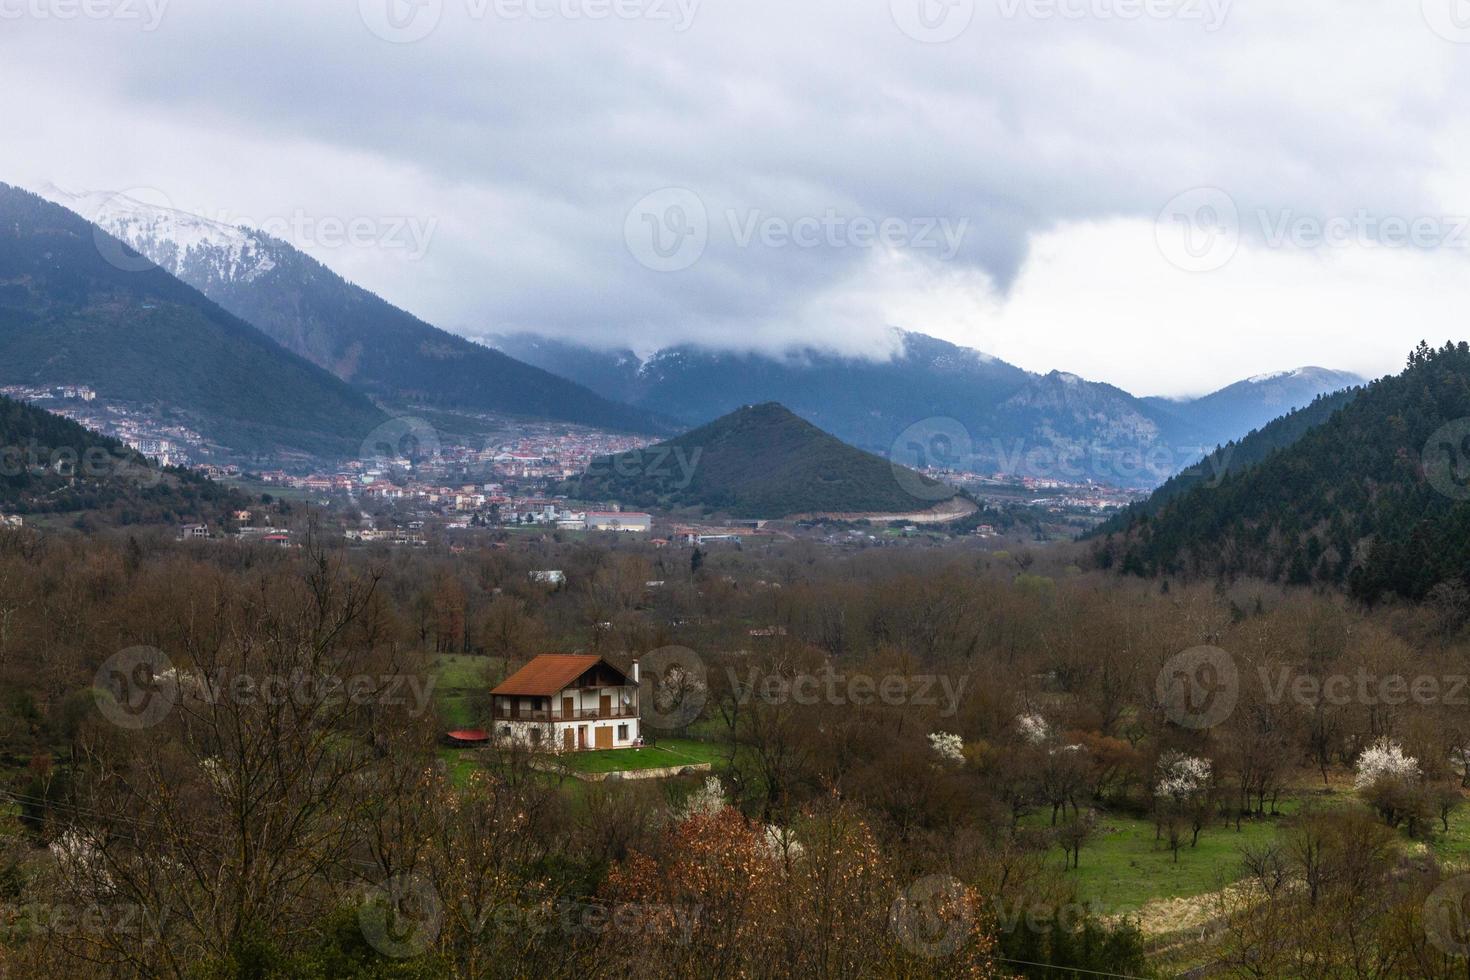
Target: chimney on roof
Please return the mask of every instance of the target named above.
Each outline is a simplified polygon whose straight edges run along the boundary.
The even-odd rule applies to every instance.
[[[636,685],[640,683],[640,673],[639,662],[636,658],[632,661],[631,672],[631,678],[634,684]]]

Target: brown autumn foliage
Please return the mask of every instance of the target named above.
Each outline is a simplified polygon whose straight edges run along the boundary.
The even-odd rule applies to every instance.
[[[16,814],[0,838],[0,885],[16,925],[0,935],[3,962],[35,974],[115,976],[495,976],[616,970],[636,975],[981,976],[1053,950],[1047,938],[1007,931],[985,909],[1055,909],[1077,900],[1075,880],[1108,815],[1149,816],[1157,759],[1178,751],[1212,761],[1212,792],[1178,814],[1179,861],[1191,861],[1190,843],[1253,821],[1275,822],[1292,849],[1231,871],[1276,883],[1222,912],[1229,970],[1239,975],[1435,975],[1434,946],[1414,937],[1413,907],[1447,871],[1408,840],[1440,833],[1461,796],[1470,728],[1448,694],[1428,703],[1393,698],[1393,676],[1457,676],[1468,647],[1438,608],[1357,609],[1339,600],[1251,584],[1160,588],[1071,570],[1065,553],[1038,552],[1026,566],[968,549],[817,549],[804,542],[710,551],[696,570],[685,552],[626,541],[529,541],[504,549],[350,549],[318,539],[290,551],[224,542],[0,532],[0,746]],[[441,754],[437,657],[466,655],[488,678],[541,649],[596,651],[619,663],[670,643],[695,649],[706,667],[703,714],[678,734],[710,741],[727,805],[714,815],[683,816],[703,777],[573,788],[518,752]],[[1156,687],[1164,663],[1200,644],[1228,651],[1238,675],[1235,710],[1213,727],[1191,728],[1171,719]],[[110,720],[94,693],[104,663],[137,646],[166,654],[178,700],[158,723],[133,729]],[[1400,787],[1415,818],[1389,829],[1346,784],[1359,753],[1386,736],[1422,762],[1422,782]],[[1306,786],[1330,789],[1356,823],[1333,829],[1282,815],[1283,793]],[[354,695],[318,686],[283,698],[222,696],[237,678],[363,678]],[[1073,965],[1127,974],[1144,968],[1140,943],[1134,949]],[[55,926],[37,908],[93,912],[89,927]],[[941,733],[959,737],[959,757],[942,757],[930,740]],[[530,571],[564,569],[565,587],[532,584]],[[1346,952],[1323,939],[1340,923],[1354,930]],[[922,930],[902,928],[911,905]]]

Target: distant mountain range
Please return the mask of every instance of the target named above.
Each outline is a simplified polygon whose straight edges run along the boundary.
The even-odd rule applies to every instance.
[[[1200,456],[1329,391],[1362,382],[1354,375],[1312,367],[1251,378],[1199,399],[1145,398],[1062,371],[1034,374],[993,357],[917,333],[895,331],[892,357],[868,359],[800,347],[780,356],[676,346],[642,358],[627,350],[606,351],[522,334],[489,338],[493,348],[438,329],[345,280],[292,246],[265,234],[111,194],[72,194],[49,187],[46,193],[104,229],[72,223],[70,235],[92,241],[91,274],[134,296],[131,306],[106,305],[43,337],[13,330],[6,343],[18,355],[0,369],[0,380],[91,383],[109,397],[176,407],[214,439],[237,450],[294,449],[325,455],[351,453],[383,412],[421,412],[439,425],[448,413],[489,414],[562,421],[627,432],[663,434],[706,424],[745,405],[777,401],[820,428],[859,448],[912,465],[1098,481],[1151,489]],[[204,351],[224,338],[155,322],[124,347],[120,330],[98,332],[107,317],[162,320],[158,305],[136,297],[140,281],[165,282],[164,271],[189,284],[193,304],[233,323],[232,343],[250,337],[249,349]],[[61,280],[27,280],[33,315]],[[18,276],[26,248],[44,244],[34,236],[11,253]],[[132,248],[161,268],[141,273]]]
[[[1274,453],[1293,445],[1309,431],[1320,425],[1362,392],[1362,387],[1354,387],[1318,396],[1310,405],[1290,412],[1251,432],[1240,440],[1231,441],[1173,476],[1144,500],[1133,504],[1094,530],[1088,537],[1099,537],[1127,528],[1142,518],[1156,514],[1167,503],[1197,488],[1217,486],[1226,478],[1242,472],[1264,461]]]
[[[253,229],[232,226],[180,211],[152,206],[122,195],[101,192],[78,195],[47,186],[42,193],[87,218],[291,351],[325,369],[362,392],[391,405],[550,419],[630,432],[664,433],[675,429],[649,412],[615,402],[582,386],[460,336],[440,330],[346,280],[292,245]]]
[[[120,242],[66,209],[18,188],[0,186],[0,384],[85,384],[107,399],[150,407],[239,452],[291,450],[305,453],[355,455],[362,441],[386,417],[365,395],[313,364],[289,352],[188,285],[128,252]]]
[[[714,351],[688,345],[666,348],[642,358],[627,349],[604,351],[527,334],[494,336],[489,341],[513,356],[575,380],[608,397],[652,409],[692,426],[701,424],[744,405],[774,400],[854,446],[909,462],[936,462],[905,457],[903,446],[928,432],[943,435],[965,468],[1101,480],[1123,486],[1152,487],[1212,449],[1322,395],[1363,381],[1354,374],[1311,367],[1248,379],[1198,399],[1139,398],[1113,386],[1059,371],[1037,375],[985,354],[917,333],[897,331],[891,359],[863,359],[802,347],[782,356]]]
[[[957,491],[908,469],[852,447],[807,422],[777,403],[743,407],[713,422],[658,445],[594,461],[582,478],[571,481],[562,489],[581,500],[612,500],[628,506],[727,514],[741,518],[776,518],[813,514],[909,514],[926,511],[956,497]],[[961,500],[960,512],[975,509]]]
[[[1325,399],[1267,426],[1239,445],[1246,464],[1227,467],[1224,477],[1165,485],[1151,499],[1104,528],[1096,552],[1102,565],[1141,575],[1259,577],[1293,584],[1342,586],[1367,603],[1392,595],[1419,601],[1440,585],[1461,590],[1470,582],[1470,345],[1462,342],[1434,349],[1422,344],[1411,354],[1407,370],[1342,397]]]

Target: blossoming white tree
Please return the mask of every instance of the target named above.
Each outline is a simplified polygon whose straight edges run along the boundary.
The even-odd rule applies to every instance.
[[[1385,822],[1395,827],[1407,820],[1412,834],[1421,818],[1426,816],[1427,801],[1421,791],[1422,772],[1417,759],[1406,754],[1398,742],[1385,736],[1380,738],[1361,754],[1355,762],[1355,788],[1374,808]]]
[[[712,816],[723,810],[727,804],[721,781],[718,777],[710,776],[705,781],[704,786],[690,794],[686,800],[681,815],[682,820],[697,816]]]
[[[1405,754],[1400,743],[1383,736],[1360,755],[1355,763],[1355,789],[1362,791],[1370,788],[1381,780],[1393,780],[1403,782],[1414,782],[1422,775],[1417,759]]]
[[[1192,797],[1208,788],[1212,773],[1210,760],[1177,752],[1169,752],[1160,757],[1157,769],[1158,778],[1155,788],[1155,795],[1181,801]]]
[[[1197,845],[1199,834],[1208,821],[1213,802],[1212,764],[1210,760],[1175,751],[1165,753],[1157,763],[1155,788],[1156,840],[1160,833],[1164,833],[1177,864],[1183,829],[1187,824],[1192,830],[1191,847]]]
[[[1030,744],[1038,745],[1047,741],[1051,735],[1051,729],[1045,718],[1041,714],[1021,714],[1016,717],[1016,723],[1022,739]]]
[[[959,734],[944,732],[935,732],[928,736],[931,746],[937,755],[944,761],[954,763],[960,763],[964,762],[963,747],[963,740]]]

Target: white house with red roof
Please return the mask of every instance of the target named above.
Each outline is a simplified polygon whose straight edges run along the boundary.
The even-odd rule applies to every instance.
[[[532,747],[559,752],[632,747],[639,742],[638,662],[634,662],[630,676],[597,655],[544,654],[535,657],[491,691],[491,712],[495,737],[521,742]]]

